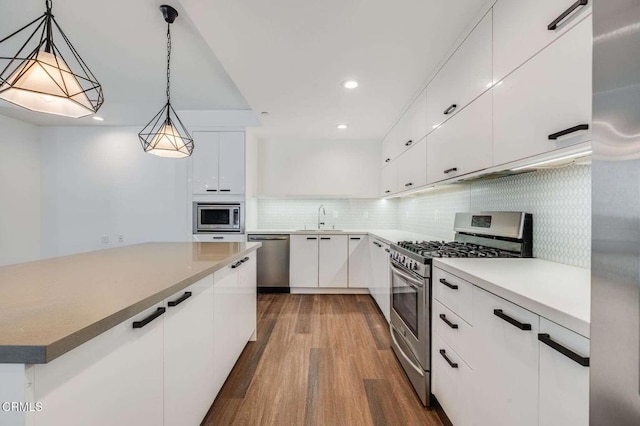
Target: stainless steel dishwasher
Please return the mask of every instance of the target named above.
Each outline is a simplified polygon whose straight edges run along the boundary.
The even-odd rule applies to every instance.
[[[249,234],[248,239],[249,242],[262,242],[262,247],[257,250],[257,285],[259,293],[268,293],[272,292],[283,293],[290,293],[289,271],[290,265],[290,253],[289,255],[290,237],[288,234]]]

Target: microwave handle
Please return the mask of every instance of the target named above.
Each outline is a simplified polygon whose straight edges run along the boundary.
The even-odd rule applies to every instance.
[[[235,225],[239,225],[239,210],[238,208],[234,208],[233,211],[233,224]]]

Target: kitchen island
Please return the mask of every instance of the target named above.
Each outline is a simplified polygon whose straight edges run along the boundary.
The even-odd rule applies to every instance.
[[[178,424],[197,423],[202,419],[248,340],[255,338],[256,312],[255,281],[256,277],[255,250],[261,246],[255,243],[150,243],[7,266],[0,269],[0,401],[24,405],[3,405],[0,410],[0,425],[111,424]]]

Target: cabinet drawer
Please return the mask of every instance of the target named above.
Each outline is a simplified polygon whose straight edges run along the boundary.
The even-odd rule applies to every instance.
[[[473,367],[473,362],[471,358],[473,354],[471,338],[472,329],[470,325],[463,320],[449,309],[436,300],[434,300],[432,305],[433,311],[433,317],[434,332],[444,341],[471,367]]]
[[[444,342],[438,335],[434,335],[432,349],[432,392],[436,397],[453,424],[457,426],[473,425],[474,408],[473,385],[473,373],[470,368],[451,347]]]
[[[433,297],[447,307],[454,313],[472,325],[472,301],[473,285],[466,281],[438,268],[434,268],[433,283]]]
[[[539,396],[540,400],[540,424],[552,426],[557,425],[589,425],[589,367],[585,366],[550,346],[540,341],[539,344],[540,360]],[[589,357],[590,340],[544,318],[540,318],[540,334],[546,334],[554,342],[582,357]]]
[[[484,94],[450,120],[428,135],[427,140],[427,183],[432,183],[453,178],[490,167],[492,163],[493,152],[492,141],[492,94],[490,90]]]
[[[592,92],[592,19],[589,17],[537,55],[494,87],[494,164],[498,165],[540,154],[587,141],[591,138],[590,132],[578,131],[556,139],[550,139],[553,134],[585,124],[591,126]]]
[[[578,23],[591,12],[591,1],[586,5],[578,7],[558,24],[555,29],[548,29],[549,25],[552,23],[574,4],[577,0],[500,0],[493,8],[493,70],[495,83],[500,80]]]
[[[491,86],[492,81],[492,17],[490,11],[475,28],[441,69],[427,87],[427,128],[429,132],[454,115]]]

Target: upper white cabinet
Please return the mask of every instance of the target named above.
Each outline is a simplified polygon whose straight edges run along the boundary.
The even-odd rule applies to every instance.
[[[592,83],[592,19],[588,18],[566,33],[494,87],[494,164],[497,165],[539,154],[590,140],[590,131],[580,131],[580,126],[591,125]]]
[[[290,235],[290,287],[318,287],[319,257],[319,252],[318,235]]]
[[[425,137],[414,146],[405,152],[396,160],[397,174],[397,183],[396,188],[397,192],[408,190],[425,185],[427,180],[426,166],[427,162],[427,139]]]
[[[381,196],[386,196],[391,195],[397,192],[398,172],[398,161],[393,161],[386,165],[382,168],[381,177]]]
[[[427,94],[424,89],[410,107],[398,121],[383,141],[382,146],[382,163],[387,164],[414,145],[427,134],[427,117],[426,113],[427,103]]]
[[[492,73],[492,14],[488,12],[429,84],[427,88],[427,128],[429,132],[454,115],[491,86],[493,80]]]
[[[348,235],[321,235],[319,240],[318,275],[318,279],[319,287],[338,288],[346,288],[348,285]]]
[[[348,266],[348,284],[349,288],[368,288],[371,278],[371,266],[369,252],[369,237],[366,235],[349,235],[348,247],[349,251]]]
[[[540,353],[539,365],[540,371],[539,383],[540,425],[557,426],[566,425],[585,426],[589,424],[589,362],[590,343],[588,339],[546,319],[541,317],[540,324],[539,349]]]
[[[432,183],[460,176],[492,166],[493,147],[492,142],[492,95],[489,90],[450,120],[428,135],[427,140],[427,183]]]
[[[221,194],[242,195],[245,191],[245,144],[243,132],[193,132],[195,148],[192,157],[192,182],[193,194]]]
[[[494,83],[499,81],[585,17],[591,13],[591,1],[585,5],[578,5],[565,17],[561,19],[565,11],[570,10],[576,5],[576,0],[500,0],[493,6],[493,65]],[[557,21],[556,25],[551,25]]]

